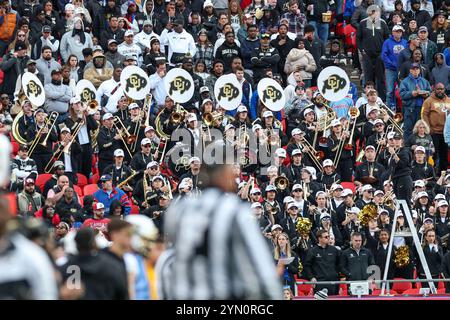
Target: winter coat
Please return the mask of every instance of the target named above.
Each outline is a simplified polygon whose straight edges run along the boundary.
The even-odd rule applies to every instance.
[[[442,65],[439,65],[435,64],[435,67],[432,69],[431,74],[431,84],[434,85],[438,83],[441,83],[445,85],[446,91],[450,91],[450,66],[448,66],[442,53],[437,53],[437,55],[441,55],[442,56],[444,60]]]
[[[51,72],[56,69],[58,70],[61,69],[61,65],[54,59],[52,58],[51,60],[47,61],[41,57],[37,60],[36,61],[36,66],[38,71],[43,75],[44,79],[44,85],[51,82],[52,78],[51,76]]]
[[[52,83],[47,83],[44,87],[46,94],[46,111],[51,112],[55,111],[61,114],[67,113],[68,109],[70,100],[73,96],[72,91],[69,86],[61,84],[62,85],[55,85]]]
[[[72,36],[73,30],[70,30],[63,35],[61,39],[60,51],[63,61],[67,61],[68,57],[72,54],[76,55],[79,61],[84,60],[82,52],[83,48],[93,48],[93,43],[90,34],[84,32],[85,40],[84,44],[81,43],[78,36]],[[74,23],[74,25],[76,21],[76,17]]]
[[[300,71],[302,79],[312,79],[312,74],[317,68],[315,61],[311,53],[305,49],[301,50],[294,47],[289,53],[286,59],[284,70],[287,74],[289,74],[296,70],[297,66],[302,66],[305,68]]]

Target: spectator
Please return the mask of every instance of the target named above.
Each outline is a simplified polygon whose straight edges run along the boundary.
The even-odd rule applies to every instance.
[[[299,8],[298,2],[294,0],[290,0],[288,4],[289,7],[289,11],[284,14],[283,17],[284,18],[288,19],[289,22],[288,27],[288,31],[293,33],[300,37],[302,37],[304,33],[304,28],[306,24],[306,18],[305,14],[303,14]]]
[[[42,29],[42,34],[36,41],[33,46],[33,50],[31,56],[34,59],[39,59],[42,52],[42,48],[45,47],[49,47],[51,50],[53,58],[57,58],[58,56],[59,44],[59,40],[58,40],[51,35],[51,27],[47,25],[45,25]]]
[[[253,50],[251,60],[253,67],[253,77],[256,83],[263,77],[266,70],[269,69],[274,73],[278,73],[278,64],[280,57],[278,51],[274,48],[270,46],[270,34],[266,33],[261,34],[260,47]]]
[[[297,48],[293,48],[289,53],[286,59],[286,62],[284,70],[286,74],[290,74],[295,71],[299,71],[302,79],[306,87],[311,87],[312,73],[317,69],[315,61],[313,57],[309,51],[305,49],[305,43],[302,39],[298,40]]]
[[[73,18],[73,23],[74,27],[73,30],[68,31],[61,37],[60,51],[63,61],[67,61],[68,57],[72,54],[76,55],[79,60],[83,59],[83,55],[82,51],[86,48],[93,48],[92,36],[84,31],[84,27],[83,23],[81,19],[77,17]]]
[[[162,33],[160,40],[162,46],[168,46],[168,58],[170,66],[174,66],[179,63],[181,63],[184,56],[188,53],[194,58],[196,52],[196,48],[194,40],[192,36],[184,30],[184,21],[179,19],[178,19],[173,22],[173,28],[174,32],[169,33],[166,28]]]
[[[112,63],[112,64],[114,68],[121,67],[122,67],[122,65],[125,60],[125,56],[124,56],[118,52],[118,43],[115,39],[112,39],[108,40],[108,50],[105,54],[105,56],[110,63]]]
[[[446,110],[439,106],[450,103],[450,100],[445,93],[445,86],[441,83],[437,83],[434,88],[434,91],[423,103],[421,114],[424,121],[428,124],[433,141],[433,144],[438,153],[435,157],[439,165],[439,171],[445,171],[447,168],[448,160],[447,162],[448,146],[446,142],[445,144],[443,133],[445,124]]]
[[[100,179],[101,184],[102,188],[94,193],[94,197],[97,201],[102,203],[105,207],[105,213],[110,216],[110,208],[111,202],[117,199],[121,202],[122,206],[124,209],[125,215],[129,215],[131,208],[131,204],[129,199],[127,195],[119,188],[113,187],[112,182],[112,177],[109,175],[103,175]]]
[[[276,240],[276,245],[274,251],[274,259],[276,264],[283,269],[282,280],[283,284],[289,286],[294,291],[295,281],[294,277],[299,273],[299,259],[296,253],[292,251],[288,235],[286,233],[282,233],[277,235]],[[292,262],[288,263],[290,259]]]
[[[215,58],[221,60],[224,62],[224,72],[227,73],[231,70],[231,62],[234,57],[242,57],[241,51],[240,47],[236,44],[234,34],[233,32],[227,32],[225,36],[226,39],[224,43],[217,49]]]
[[[0,3],[0,55],[4,55],[9,44],[12,40],[17,31],[17,27],[19,22],[19,15],[16,11],[11,9],[11,5],[9,0],[2,0]]]
[[[17,78],[23,74],[26,68],[27,63],[30,58],[26,53],[27,52],[27,48],[24,42],[19,41],[15,43],[14,53],[5,54],[0,64],[0,68],[4,73],[4,80],[1,88],[1,92],[7,94],[11,97],[13,96],[14,92],[19,91],[16,87]],[[1,52],[1,46],[0,49]]]
[[[413,50],[411,56],[410,60],[405,62],[400,66],[399,75],[400,80],[404,79],[408,76],[411,65],[415,63],[419,65],[420,73],[421,76],[426,79],[429,80],[431,75],[430,71],[427,65],[424,63],[422,50],[419,48]]]
[[[442,83],[444,85],[447,95],[450,91],[450,66],[447,65],[444,55],[441,53],[436,53],[434,57],[435,65],[431,72],[431,84],[434,85],[438,83]]]
[[[385,68],[386,81],[387,95],[387,104],[392,110],[396,111],[396,104],[394,92],[395,84],[398,80],[398,71],[399,67],[398,62],[398,56],[401,51],[406,48],[407,44],[406,40],[402,39],[402,34],[404,31],[403,27],[396,25],[392,30],[392,36],[388,39],[384,41],[381,55],[384,62]]]
[[[422,51],[424,59],[424,63],[428,66],[430,70],[433,68],[434,64],[434,56],[436,53],[438,49],[435,42],[432,41],[428,39],[428,31],[427,27],[423,26],[419,28],[418,34],[420,41],[420,47]],[[442,52],[442,50],[439,51]]]
[[[107,233],[108,231],[108,223],[112,220],[104,217],[105,211],[105,207],[102,202],[97,202],[93,204],[93,217],[89,218],[84,221],[83,226],[84,227],[93,228],[91,229],[97,230],[103,233]]]
[[[91,81],[93,85],[97,88],[105,81],[111,79],[113,72],[112,68],[107,67],[106,63],[107,61],[105,56],[100,51],[96,51],[93,56],[93,65],[85,68],[84,73],[84,79]]]
[[[425,10],[421,10],[421,1],[419,0],[410,0],[410,9],[407,13],[408,15],[408,19],[413,19],[417,21],[418,28],[419,27],[424,26],[426,23],[430,21],[430,14]]]
[[[109,22],[108,27],[104,29],[101,33],[100,38],[100,42],[102,47],[105,51],[110,48],[109,47],[109,41],[111,40],[115,40],[117,44],[123,42],[124,38],[125,31],[124,30],[119,28],[119,21],[118,16],[112,14],[109,18]]]
[[[403,111],[405,116],[404,121],[404,133],[405,137],[409,137],[412,131],[414,125],[420,117],[421,108],[424,101],[430,94],[431,89],[428,81],[420,76],[420,65],[416,63],[413,63],[410,68],[410,75],[402,81],[400,87],[400,95],[403,101]]]
[[[47,112],[59,112],[58,123],[63,122],[68,116],[67,111],[68,113],[69,102],[73,95],[72,91],[69,86],[62,84],[62,77],[60,69],[55,69],[51,71],[51,82],[46,84],[44,88],[46,92],[46,96]]]
[[[142,51],[139,45],[135,44],[134,41],[134,35],[133,31],[129,30],[127,30],[124,35],[124,42],[123,42],[118,46],[117,51],[117,52],[123,56],[127,57],[128,56],[133,56],[137,61],[139,66],[140,65],[141,65],[143,61],[142,55]]]
[[[58,213],[62,219],[66,220],[72,217],[77,217],[81,216],[82,212],[82,208],[74,196],[74,188],[69,187],[64,190],[64,195],[57,202],[55,208]]]
[[[46,45],[41,48],[41,55],[37,61],[36,59],[36,66],[39,73],[43,75],[44,79],[43,85],[44,83],[44,85],[52,82],[52,76],[51,74],[53,70],[59,70],[62,66],[54,59],[52,55],[52,48]]]
[[[447,13],[443,11],[439,10],[433,16],[431,25],[432,29],[430,36],[430,40],[436,44],[437,48],[437,52],[442,52],[446,46],[446,40],[450,34],[448,28]]]
[[[43,203],[42,195],[36,191],[35,182],[34,178],[25,178],[24,181],[24,186],[23,191],[19,193],[17,197],[18,205],[18,213],[21,217],[26,218],[32,217],[38,210],[42,207]]]

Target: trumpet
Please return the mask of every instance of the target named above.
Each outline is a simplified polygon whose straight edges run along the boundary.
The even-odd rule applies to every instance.
[[[95,99],[91,101],[90,101],[87,106],[88,109],[90,114],[93,114],[97,112],[99,108],[99,103]]]
[[[187,113],[187,111],[182,107],[178,104],[177,103],[175,111],[170,114],[169,118],[169,122],[173,124],[177,125],[181,124],[184,120]]]
[[[205,113],[202,118],[203,121],[208,127],[213,126],[214,122],[217,121],[222,122],[223,120],[223,114],[217,111],[214,111],[210,113],[209,112]]]
[[[35,138],[30,145],[29,150],[29,156],[31,156],[35,149],[38,144],[39,144],[45,147],[47,144],[47,142],[52,130],[56,124],[57,119],[59,115],[59,113],[55,112],[51,112],[49,116],[46,119],[44,125],[38,132]],[[47,128],[48,132],[42,142],[39,142],[41,138],[44,128]]]

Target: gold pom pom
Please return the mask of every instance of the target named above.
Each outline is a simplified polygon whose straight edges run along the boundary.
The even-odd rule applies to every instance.
[[[395,255],[394,260],[395,264],[398,268],[402,268],[406,267],[409,263],[410,258],[409,255],[409,248],[407,245],[403,245],[403,246],[398,247],[395,252]]]
[[[305,218],[301,217],[302,218],[299,218],[296,225],[296,229],[302,238],[306,238],[309,234],[312,227],[312,224],[309,218]]]
[[[358,219],[360,220],[362,226],[363,226],[367,227],[369,223],[370,220],[377,219],[378,215],[378,208],[375,204],[371,203],[364,206],[358,215]]]

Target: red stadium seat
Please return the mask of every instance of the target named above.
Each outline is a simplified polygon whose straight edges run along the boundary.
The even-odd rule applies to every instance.
[[[299,295],[308,296],[312,296],[313,290],[313,286],[310,284],[296,284],[298,293]],[[309,281],[305,279],[298,279],[298,281],[307,282],[305,281]]]
[[[345,189],[351,189],[354,194],[356,193],[356,188],[354,183],[352,182],[341,182],[342,187]]]
[[[140,209],[139,206],[133,205],[131,205],[131,209],[130,214],[138,214],[140,213]]]
[[[418,288],[413,288],[411,289],[405,290],[403,293],[403,295],[419,295],[420,293],[419,294],[420,289]]]
[[[82,190],[88,183],[88,179],[82,174],[78,173],[76,174],[77,176],[78,181],[77,186],[80,187]]]
[[[14,157],[18,154],[19,148],[20,147],[18,143],[15,141],[11,141],[12,149],[12,156]]]
[[[50,179],[51,179],[52,175],[52,174],[43,173],[38,175],[35,182],[36,186],[38,186],[41,191],[42,192],[44,188],[46,182]]]
[[[392,289],[394,290],[400,294],[407,290],[412,289],[412,283],[410,282],[395,282],[394,284],[393,282]],[[404,280],[406,279],[400,278],[394,278],[394,280]]]
[[[97,184],[97,183],[99,179],[99,174],[97,173],[93,175],[89,178],[89,184]]]
[[[373,295],[377,296],[381,294],[381,289],[376,289],[374,290],[373,290],[371,295]],[[391,289],[389,293],[392,295],[397,295],[398,293],[394,290]],[[385,296],[387,293],[387,289],[385,289]]]
[[[438,289],[437,292],[437,294],[446,294],[446,289],[444,288],[440,289]]]
[[[81,188],[77,185],[73,185],[74,190],[77,194],[80,198],[81,197],[83,196],[83,192]]]
[[[89,184],[85,186],[83,190],[84,192],[84,196],[88,195],[92,195],[99,189],[97,185],[98,184]]]
[[[339,287],[339,296],[348,296],[348,291],[347,284],[340,284]]]

